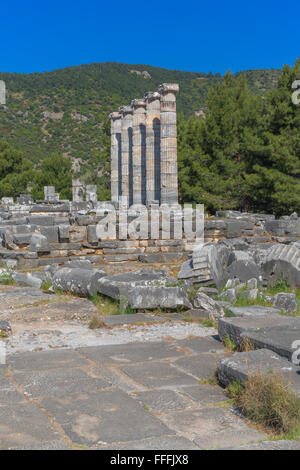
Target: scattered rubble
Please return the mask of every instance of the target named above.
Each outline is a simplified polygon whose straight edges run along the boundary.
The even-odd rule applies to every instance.
[[[210,297],[200,290],[199,289],[194,298],[194,307],[208,313],[210,319],[217,319],[224,316],[224,311],[221,305]]]

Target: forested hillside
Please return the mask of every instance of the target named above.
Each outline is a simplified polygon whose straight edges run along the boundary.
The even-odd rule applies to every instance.
[[[174,71],[143,65],[131,65],[115,63],[95,63],[95,64],[72,67],[45,73],[21,74],[0,73],[0,78],[6,82],[7,90],[7,105],[4,112],[0,107],[0,136],[17,148],[25,152],[26,156],[37,165],[53,151],[72,158],[74,169],[87,177],[97,170],[99,177],[107,172],[107,154],[106,149],[108,129],[107,114],[121,105],[129,103],[131,99],[143,96],[146,91],[154,91],[161,82],[177,82],[181,85],[178,97],[178,110],[187,117],[206,107],[209,86],[215,86],[222,80],[220,75]],[[256,93],[263,93],[275,87],[280,73],[278,70],[258,70],[242,72],[249,81],[250,88]]]
[[[293,210],[300,210],[300,153],[299,140],[300,130],[299,115],[300,107],[291,104],[291,82],[300,77],[299,60],[294,67],[285,67],[281,70],[253,70],[225,75],[174,71],[143,65],[132,65],[113,63],[94,64],[68,68],[45,73],[19,74],[0,73],[0,80],[7,82],[7,106],[0,106],[0,140],[7,142],[0,145],[0,195],[16,195],[29,189],[35,197],[42,197],[43,184],[54,184],[64,197],[70,196],[71,171],[87,183],[97,183],[100,198],[110,198],[110,126],[108,114],[123,104],[129,104],[132,98],[142,97],[146,91],[154,91],[162,82],[178,82],[180,86],[178,97],[178,137],[179,183],[181,200],[189,202],[204,202],[209,211],[224,208],[234,208],[252,210],[264,210],[278,214]]]

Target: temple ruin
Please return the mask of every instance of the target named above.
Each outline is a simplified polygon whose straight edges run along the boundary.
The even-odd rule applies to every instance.
[[[157,92],[148,92],[143,99],[136,99],[132,101],[130,106],[121,106],[118,112],[110,113],[111,125],[111,199],[113,203],[118,203],[122,197],[129,205],[138,204],[150,205],[155,202],[161,204],[178,204],[177,149],[176,102],[176,94],[179,90],[179,84],[165,83],[160,85]]]
[[[0,260],[3,264],[16,262],[22,268],[37,268],[51,264],[63,265],[77,257],[96,263],[134,262],[153,263],[178,262],[188,260],[192,251],[200,243],[196,236],[196,208],[192,208],[183,214],[183,209],[178,203],[176,107],[176,94],[179,89],[178,84],[164,83],[154,92],[148,92],[143,99],[134,99],[129,106],[124,106],[110,115],[111,123],[111,201],[98,201],[96,185],[85,185],[78,179],[72,180],[72,201],[61,199],[54,186],[44,186],[44,200],[34,201],[31,194],[21,194],[15,201],[11,196],[0,199]],[[296,241],[300,234],[300,218],[295,214],[276,221],[274,215],[241,213],[236,211],[218,212],[215,218],[205,218],[203,238],[205,242],[216,242],[220,240],[242,238],[242,243],[267,245],[276,242],[287,244]],[[111,215],[117,228],[114,233],[99,233],[98,227],[106,224]],[[138,221],[142,211],[141,204],[147,206],[147,218]],[[137,229],[134,237],[129,229],[132,223]],[[193,259],[196,265],[204,261]]]

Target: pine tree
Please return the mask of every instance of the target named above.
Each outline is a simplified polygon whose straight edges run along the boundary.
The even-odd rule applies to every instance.
[[[235,77],[228,72],[215,89],[210,89],[205,119],[198,117],[193,117],[184,122],[181,116],[178,121],[179,179],[181,200],[204,203],[208,211],[231,208],[252,211],[264,211],[278,215],[300,210],[300,105],[293,104],[291,98],[293,81],[300,78],[300,59],[292,67],[284,66],[276,90],[271,91],[266,97],[255,96],[249,90],[244,76]]]

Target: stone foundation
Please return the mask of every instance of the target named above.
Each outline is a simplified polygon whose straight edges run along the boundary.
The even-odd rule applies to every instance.
[[[158,233],[157,239],[144,238],[140,239],[108,240],[98,239],[96,229],[99,218],[96,214],[97,204],[90,202],[73,202],[66,201],[58,203],[10,204],[0,204],[0,236],[2,247],[0,251],[0,258],[5,264],[7,259],[18,259],[20,267],[33,268],[53,263],[63,264],[75,257],[85,258],[95,263],[111,263],[116,262],[139,261],[147,263],[180,263],[188,258],[193,249],[198,243],[192,239],[162,239],[162,231]],[[222,218],[211,218],[205,219],[204,241],[216,242],[222,239],[237,239],[241,244],[245,242],[252,245],[258,245],[264,248],[278,242],[288,244],[298,240],[300,236],[300,218],[293,216],[275,220],[274,216],[261,214],[221,213]]]

